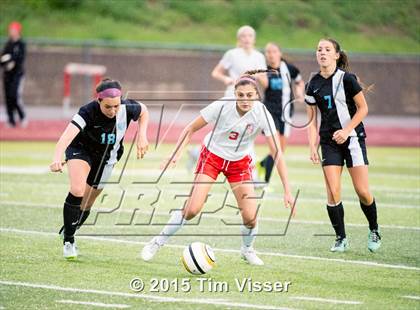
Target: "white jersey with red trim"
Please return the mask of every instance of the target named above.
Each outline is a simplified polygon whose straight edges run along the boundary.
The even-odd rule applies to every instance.
[[[226,160],[233,161],[239,160],[250,154],[253,143],[256,137],[262,130],[266,136],[271,136],[276,130],[271,114],[267,110],[263,103],[259,101],[254,101],[252,109],[242,116],[237,111],[235,98],[224,97],[210,104],[199,112],[206,122],[214,124],[213,130],[207,134],[204,140],[204,144],[209,151]]]

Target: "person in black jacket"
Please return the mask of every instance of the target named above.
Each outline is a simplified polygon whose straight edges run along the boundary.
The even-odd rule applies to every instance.
[[[25,43],[21,38],[22,25],[17,22],[11,22],[8,29],[9,33],[9,38],[1,54],[0,63],[4,70],[3,77],[5,98],[8,117],[8,124],[11,128],[16,126],[15,117],[14,119],[15,110],[18,113],[22,127],[26,127],[27,123],[26,115],[24,109],[22,99],[22,94],[24,74],[24,63],[26,50]]]

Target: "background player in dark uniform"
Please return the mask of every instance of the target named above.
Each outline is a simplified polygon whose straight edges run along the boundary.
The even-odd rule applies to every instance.
[[[9,38],[1,54],[0,63],[4,70],[3,77],[4,89],[8,119],[8,125],[12,127],[17,126],[14,117],[15,110],[18,114],[23,128],[28,124],[27,123],[22,99],[22,95],[24,72],[24,68],[23,66],[25,58],[25,44],[21,37],[21,33],[22,27],[20,23],[16,22],[12,22],[9,26]]]
[[[308,129],[311,159],[314,164],[320,162],[317,150],[317,107],[321,114],[321,123],[319,132],[322,155],[322,163],[328,198],[327,210],[337,237],[331,251],[344,252],[348,246],[345,230],[344,219],[344,209],[341,200],[341,174],[345,162],[352,180],[354,188],[359,198],[361,207],[369,223],[368,249],[373,252],[380,247],[381,239],[377,222],[377,213],[375,200],[369,189],[368,176],[368,162],[365,141],[366,135],[362,121],[368,113],[368,107],[363,93],[356,76],[348,72],[348,57],[341,49],[339,44],[334,39],[320,39],[316,54],[320,70],[309,82],[306,91],[305,100],[308,105],[307,110],[310,121]]]
[[[272,116],[274,120],[276,128],[280,135],[280,142],[282,151],[285,152],[286,141],[290,134],[291,127],[290,125],[294,110],[293,101],[303,102],[304,92],[304,82],[301,76],[298,68],[282,59],[282,53],[280,48],[277,44],[269,42],[265,48],[265,55],[269,72],[259,78],[261,84],[265,91],[263,102]],[[270,179],[274,164],[273,158],[268,154],[257,166],[260,176],[268,183]]]
[[[64,237],[63,256],[68,259],[73,259],[77,257],[77,251],[74,242],[74,236],[76,229],[80,227],[88,217],[91,208],[95,200],[101,192],[111,174],[113,167],[121,157],[123,153],[123,138],[131,120],[138,121],[137,146],[137,157],[142,159],[147,150],[148,143],[146,134],[149,116],[146,106],[133,100],[121,100],[121,86],[118,81],[105,79],[96,87],[97,99],[81,107],[61,136],[56,146],[53,162],[50,166],[52,172],[62,172],[63,166],[62,158],[65,151],[70,181],[70,190],[64,204],[63,214],[64,220],[64,225],[60,232]]]

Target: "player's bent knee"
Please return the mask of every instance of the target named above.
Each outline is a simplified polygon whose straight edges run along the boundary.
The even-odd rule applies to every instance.
[[[251,229],[255,228],[257,224],[257,220],[254,218],[252,219],[244,219],[243,222],[244,226],[250,229]]]
[[[360,201],[361,200],[364,203],[369,203],[371,199],[372,196],[369,190],[356,190],[358,196]]]
[[[83,197],[85,192],[85,186],[80,186],[80,185],[78,186],[71,186],[70,190],[71,194],[77,197]]]

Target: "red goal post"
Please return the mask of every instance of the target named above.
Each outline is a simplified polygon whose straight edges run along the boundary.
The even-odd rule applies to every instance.
[[[63,111],[64,115],[67,115],[70,107],[71,101],[71,80],[72,76],[77,75],[81,75],[90,76],[92,79],[94,87],[101,81],[106,72],[107,68],[102,65],[98,65],[79,63],[68,63],[64,68],[64,84],[63,107]],[[96,95],[95,89],[93,89],[93,94]]]

